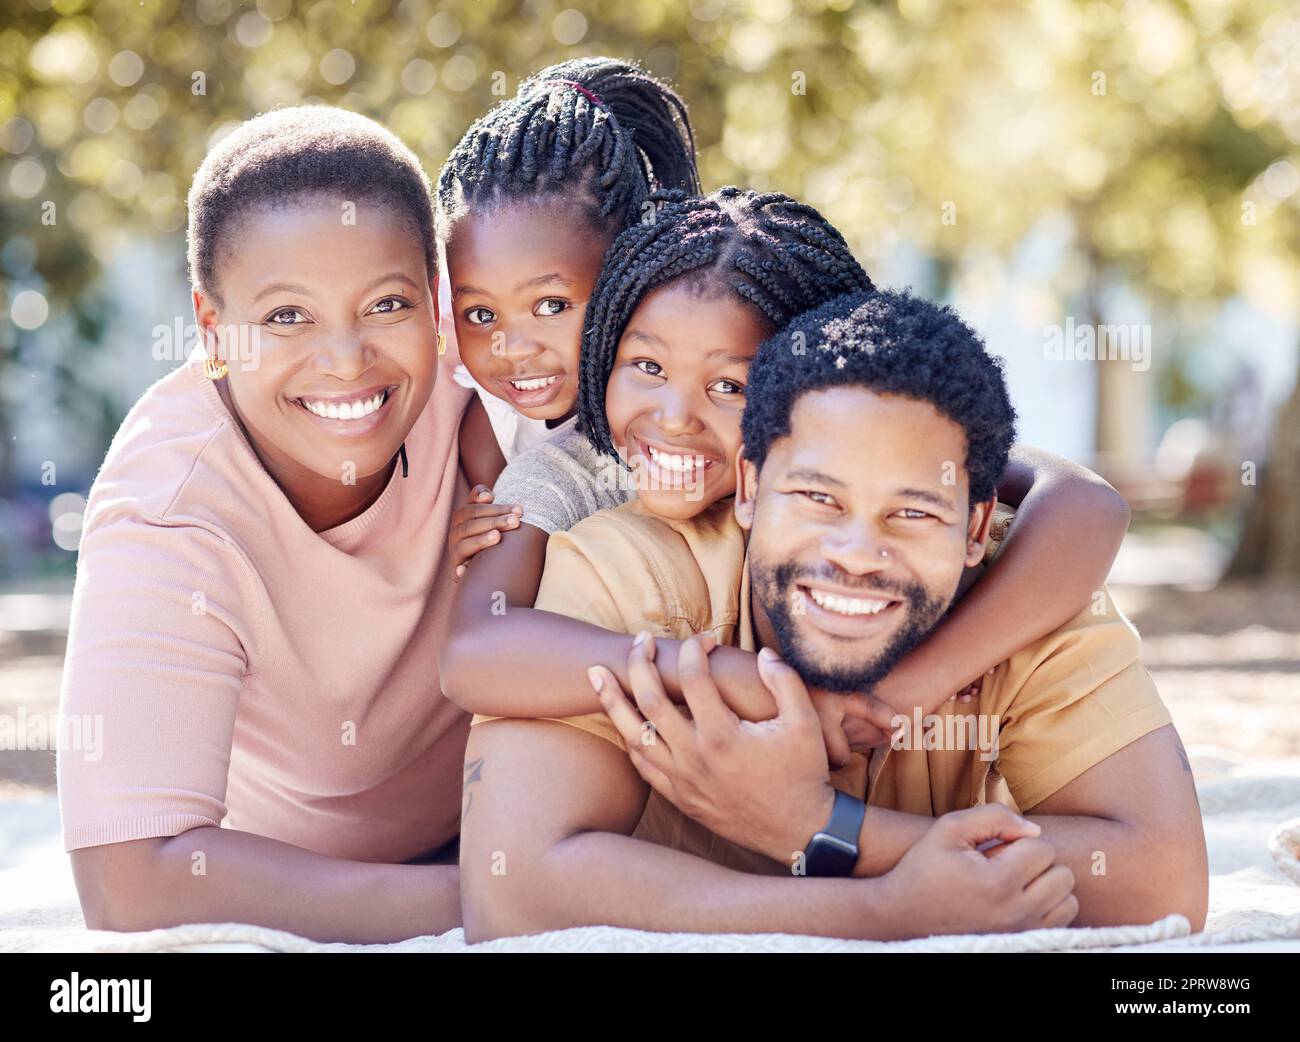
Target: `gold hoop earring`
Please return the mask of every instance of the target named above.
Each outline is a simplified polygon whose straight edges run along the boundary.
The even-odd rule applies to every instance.
[[[438,346],[437,353],[440,358],[445,354],[447,347],[447,338],[444,333],[438,332]]]
[[[228,366],[225,361],[209,356],[205,358],[203,369],[204,376],[211,380],[219,380],[227,376],[229,371]]]

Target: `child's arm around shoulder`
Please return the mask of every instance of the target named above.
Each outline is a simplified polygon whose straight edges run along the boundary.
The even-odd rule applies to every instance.
[[[457,580],[464,574],[466,561],[481,549],[496,542],[500,531],[517,526],[520,510],[516,505],[495,503],[492,489],[506,465],[485,408],[476,393],[467,405],[461,421],[458,438],[460,467],[471,489],[468,500],[453,512],[448,544]]]
[[[691,627],[657,599],[655,582],[635,584],[636,596],[629,596],[629,579],[639,571],[657,574],[636,552],[608,553],[614,543],[626,551],[634,544],[621,540],[616,511],[600,511],[569,531],[550,536],[526,522],[474,557],[454,600],[448,636],[439,662],[443,694],[467,711],[499,717],[570,717],[603,711],[587,672],[593,666],[605,666],[627,690],[632,690],[629,663],[635,633],[645,629],[656,637],[656,663],[666,697],[675,702],[684,702],[678,656]],[[718,645],[710,656],[710,670],[724,702],[740,719],[766,721],[776,716],[776,701],[760,677],[754,653]],[[821,719],[830,757],[838,767],[850,754],[840,715],[828,712]],[[887,721],[892,711],[871,699],[871,717]]]
[[[600,706],[586,674],[590,665],[605,665],[624,676],[633,638],[627,631],[627,622],[601,574],[566,532],[552,538],[545,530],[525,521],[476,553],[467,565],[454,600],[448,634],[439,663],[444,694],[466,710],[495,716],[564,717],[600,711]],[[563,584],[565,614],[533,608],[547,567],[551,585]],[[580,524],[584,528],[602,523],[595,515]]]
[[[458,440],[460,465],[470,487],[481,485],[491,488],[506,465],[506,461],[497,441],[486,410],[480,398],[475,394],[466,407],[460,424]]]

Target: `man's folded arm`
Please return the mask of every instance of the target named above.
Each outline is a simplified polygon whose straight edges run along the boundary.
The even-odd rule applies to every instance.
[[[1203,928],[1207,908],[1208,870],[1203,828],[1187,757],[1173,725],[1164,725],[1115,752],[1024,813],[1042,828],[1042,838],[1052,844],[1059,862],[1073,870],[1080,914],[1073,925],[1088,926],[1148,923],[1173,913],[1187,917],[1195,932]],[[859,835],[860,858],[854,870],[854,876],[879,876],[891,870],[934,822],[930,817],[870,807]],[[808,821],[793,828],[791,835],[813,834],[820,825]]]
[[[1106,595],[1099,613],[1088,611],[1048,640],[1033,643],[1006,664],[995,684],[1006,686],[1004,695],[995,687],[981,709],[999,714],[997,767],[1021,811],[1039,826],[1061,862],[1075,873],[1080,926],[1146,923],[1174,913],[1185,915],[1197,931],[1203,926],[1207,903],[1208,873],[1203,828],[1190,767],[1167,710],[1140,661],[1138,636]],[[859,871],[885,872],[909,836],[921,834],[920,824],[877,815],[875,834],[868,814]]]
[[[1208,903],[1208,862],[1202,821],[1189,762],[1174,726],[1169,723],[1128,744],[1028,810],[1025,815],[1043,828],[1043,837],[1053,844],[1060,862],[1074,870],[1080,909],[1075,925],[1090,926],[1152,922],[1169,914],[1185,915],[1195,933],[1203,929]]]
[[[649,792],[620,747],[567,724],[552,721],[500,719],[473,726],[468,747],[460,862],[463,911],[467,942],[598,923],[653,931],[770,932],[889,938],[898,935],[898,926],[883,881],[760,876],[736,872],[687,853],[632,838]]]

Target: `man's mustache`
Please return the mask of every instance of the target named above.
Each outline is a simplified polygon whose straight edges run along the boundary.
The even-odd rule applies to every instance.
[[[833,566],[828,566],[818,569],[798,568],[791,565],[783,565],[777,569],[777,582],[783,586],[814,583],[818,581],[859,592],[885,594],[902,598],[915,602],[919,598],[924,600],[926,596],[924,589],[918,584],[907,584],[876,575],[868,576],[855,576]]]

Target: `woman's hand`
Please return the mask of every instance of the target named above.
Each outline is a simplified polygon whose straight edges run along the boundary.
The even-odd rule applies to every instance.
[[[492,503],[492,490],[481,484],[474,487],[467,502],[453,513],[450,539],[456,581],[464,575],[468,561],[482,549],[500,541],[501,531],[517,528],[521,519],[522,509],[519,505],[509,506]]]

